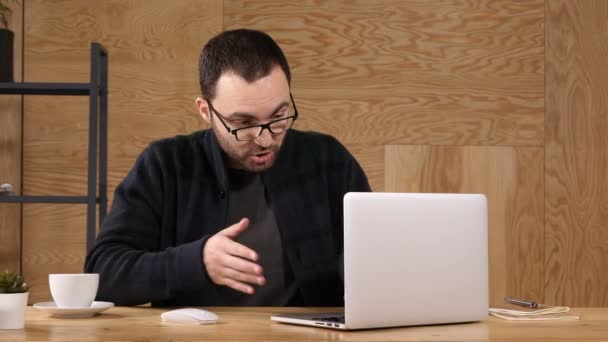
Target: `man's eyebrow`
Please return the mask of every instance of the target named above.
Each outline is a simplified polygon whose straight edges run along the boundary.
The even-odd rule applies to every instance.
[[[246,112],[233,112],[228,115],[229,119],[258,119],[253,114]],[[270,115],[271,116],[275,114],[284,107],[289,105],[289,102],[285,101],[281,103],[276,107],[275,108]]]

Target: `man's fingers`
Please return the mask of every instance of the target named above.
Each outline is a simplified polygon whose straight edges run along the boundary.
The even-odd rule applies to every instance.
[[[222,259],[223,266],[231,268],[244,273],[256,276],[262,276],[263,270],[261,266],[257,264],[238,257],[233,256],[229,255],[225,255]]]
[[[235,256],[253,261],[257,261],[258,257],[257,253],[251,249],[239,243],[229,239],[227,239],[222,247],[225,252],[230,255]]]
[[[218,285],[224,285],[247,294],[253,294],[255,290],[251,285],[263,285],[267,282],[263,275],[263,268],[255,262],[258,260],[258,254],[251,249],[235,241],[235,239],[249,226],[249,220],[245,217],[237,223],[221,231],[212,237],[207,241],[203,250],[203,262],[212,281]]]
[[[223,274],[224,277],[232,279],[242,283],[245,283],[257,285],[265,285],[265,279],[262,275],[258,276],[240,272],[234,269],[230,268],[225,268]]]
[[[223,229],[220,233],[221,234],[228,237],[233,240],[248,227],[249,223],[249,219],[247,218],[243,218],[243,219],[227,228]]]
[[[225,285],[238,291],[248,294],[252,294],[255,292],[254,291],[253,287],[243,283],[230,278],[225,278],[223,281]]]

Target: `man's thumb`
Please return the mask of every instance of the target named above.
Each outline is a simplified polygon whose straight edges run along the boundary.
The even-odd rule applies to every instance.
[[[221,234],[226,236],[232,239],[235,239],[239,235],[248,227],[249,223],[249,219],[247,218],[243,218],[238,222],[227,228],[221,231]]]

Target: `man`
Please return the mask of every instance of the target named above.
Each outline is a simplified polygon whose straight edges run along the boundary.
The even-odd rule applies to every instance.
[[[96,242],[86,259],[85,271],[100,273],[98,299],[112,301],[119,305],[134,305],[150,302],[154,305],[187,306],[338,306],[343,305],[343,285],[340,272],[343,243],[343,195],[350,191],[370,191],[366,176],[357,162],[339,142],[330,136],[291,129],[299,114],[290,91],[290,69],[281,48],[266,33],[240,29],[222,33],[210,40],[202,50],[199,62],[202,97],[197,98],[196,104],[203,119],[211,125],[211,129],[152,143],[137,160],[133,168],[116,190],[112,208],[101,228]]]

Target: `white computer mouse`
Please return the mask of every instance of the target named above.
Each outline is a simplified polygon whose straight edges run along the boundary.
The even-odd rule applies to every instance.
[[[183,323],[192,324],[210,324],[214,323],[218,320],[218,316],[211,312],[202,309],[188,308],[183,308],[165,312],[161,314],[161,320],[167,322]]]

